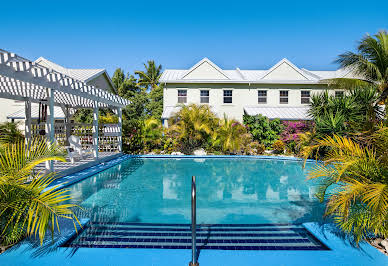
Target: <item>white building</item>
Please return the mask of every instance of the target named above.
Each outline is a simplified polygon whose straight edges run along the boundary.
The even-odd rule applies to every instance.
[[[107,91],[111,91],[114,90],[114,86],[108,74],[105,69],[76,69],[66,68],[50,61],[42,57],[41,57],[34,61],[34,63],[43,66],[70,77],[83,82],[87,84],[87,85],[91,85]],[[11,121],[20,121],[19,125],[20,129],[24,130],[25,110],[25,101],[18,101],[0,98],[0,122]],[[37,120],[39,116],[39,105],[33,102],[31,112],[32,120]],[[55,120],[63,120],[65,116],[61,108],[57,106],[54,109],[54,114]]]
[[[168,69],[163,72],[160,81],[164,86],[164,109],[162,117],[165,126],[169,126],[167,120],[180,109],[179,104],[208,104],[219,117],[225,116],[242,122],[244,113],[251,115],[262,114],[271,119],[278,118],[284,120],[305,120],[310,119],[307,115],[308,105],[310,97],[313,93],[322,91],[328,88],[326,79],[351,77],[350,71],[341,68],[335,71],[315,71],[299,68],[286,59],[282,60],[268,70],[242,70],[238,68],[231,70],[223,70],[208,59],[204,58],[188,70],[178,70]],[[338,95],[343,92],[338,91]]]

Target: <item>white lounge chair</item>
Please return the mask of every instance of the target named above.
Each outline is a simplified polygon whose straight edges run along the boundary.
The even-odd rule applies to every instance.
[[[83,159],[84,157],[85,156],[92,153],[92,148],[83,149],[82,146],[81,142],[79,137],[72,135],[68,138],[69,143],[69,147],[67,147],[67,149],[68,155],[72,163],[74,164],[75,158],[78,158]]]

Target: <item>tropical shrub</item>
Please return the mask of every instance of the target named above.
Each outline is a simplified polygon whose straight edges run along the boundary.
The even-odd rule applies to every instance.
[[[265,150],[265,145],[260,143],[256,141],[254,141],[247,145],[245,152],[246,154],[250,155],[254,155],[263,154]]]
[[[274,142],[272,146],[274,153],[275,153],[279,154],[284,153],[285,147],[285,145],[283,141],[279,140],[278,140]]]
[[[323,202],[326,198],[326,215],[332,217],[335,223],[356,242],[363,241],[374,235],[379,237],[388,238],[388,160],[387,156],[388,144],[388,128],[384,127],[369,137],[368,145],[362,146],[349,138],[336,135],[332,136],[328,136],[317,140],[317,143],[304,150],[304,157],[308,158],[312,152],[318,149],[324,148],[328,150],[325,155],[322,162],[317,162],[317,164],[309,173],[309,178],[313,178],[320,179],[321,185],[318,190],[317,196]],[[334,187],[332,191],[327,190]]]
[[[17,143],[24,140],[24,137],[22,133],[18,128],[18,124],[17,123],[5,122],[4,123],[0,123],[0,142],[4,144],[8,144]]]
[[[263,144],[269,148],[279,137],[280,132],[281,132],[283,127],[279,119],[269,120],[267,117],[260,115],[253,116],[245,115],[243,117],[244,124],[248,127],[249,132],[252,134],[254,140],[259,142]]]
[[[150,151],[156,149],[160,149],[162,146],[162,140],[163,134],[161,122],[159,119],[151,118],[149,118],[144,121],[142,125],[141,135],[143,144],[146,151]]]
[[[77,206],[65,202],[71,199],[66,190],[56,190],[55,192],[54,188],[47,189],[48,187],[55,178],[55,174],[42,175],[41,173],[34,173],[33,168],[39,164],[48,161],[56,160],[65,161],[63,157],[59,155],[60,150],[55,144],[49,145],[45,139],[35,139],[26,144],[22,141],[12,144],[6,145],[0,155],[0,245],[8,245],[13,244],[26,236],[38,236],[42,245],[46,231],[54,232],[55,228],[59,228],[58,219],[63,218],[72,220],[74,224],[77,219],[73,212],[72,208]]]
[[[214,147],[220,147],[221,151],[225,153],[236,153],[241,152],[241,150],[247,142],[251,142],[251,135],[247,133],[247,129],[243,125],[238,122],[234,120],[230,120],[225,117],[221,120],[220,120],[219,124],[213,132],[211,140]]]
[[[353,132],[369,130],[373,130],[378,121],[380,121],[383,117],[383,108],[375,103],[379,97],[379,93],[376,87],[370,86],[366,86],[364,87],[358,87],[348,90],[346,96],[340,97],[329,95],[328,91],[312,95],[310,105],[309,114],[314,120],[316,128],[316,132],[319,136],[332,135],[342,135]]]
[[[142,137],[142,121],[140,120],[123,120],[123,151],[128,154],[137,154],[143,151],[144,147],[144,145]]]
[[[191,154],[196,148],[205,148],[213,132],[217,125],[218,120],[213,112],[211,111],[209,106],[205,105],[198,105],[193,104],[186,106],[182,106],[181,110],[172,117],[169,122],[170,126],[167,131],[167,135],[176,139],[180,151],[186,154]]]

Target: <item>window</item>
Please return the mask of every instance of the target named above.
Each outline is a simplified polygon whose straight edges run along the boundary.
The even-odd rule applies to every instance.
[[[261,104],[266,104],[267,102],[267,91],[263,90],[259,90],[258,93],[258,103]]]
[[[223,93],[223,102],[226,103],[232,103],[232,90],[224,90]]]
[[[187,103],[187,90],[178,90],[178,103]]]
[[[310,91],[301,91],[301,104],[309,104],[310,102]]]
[[[288,104],[288,91],[280,91],[280,104]]]
[[[335,91],[335,97],[340,98],[338,97],[343,97],[344,96],[344,92],[342,91]]]
[[[200,93],[200,103],[209,103],[209,90],[201,90]]]

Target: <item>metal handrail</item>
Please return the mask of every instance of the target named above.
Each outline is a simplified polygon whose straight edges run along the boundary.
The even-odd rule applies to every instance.
[[[190,266],[199,266],[199,263],[197,262],[196,245],[196,180],[195,176],[192,176],[191,195],[191,216],[192,224],[191,222],[192,236],[192,260],[189,265]]]

